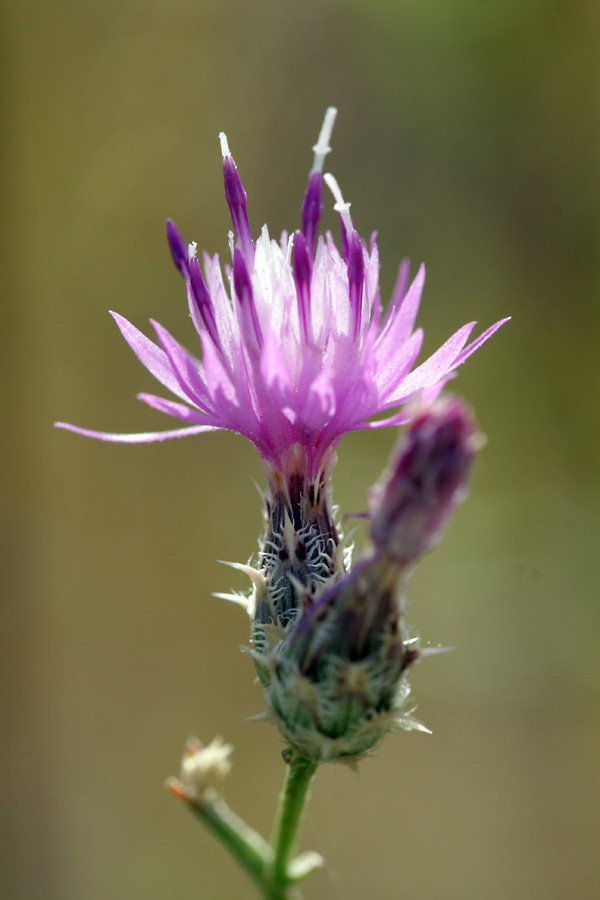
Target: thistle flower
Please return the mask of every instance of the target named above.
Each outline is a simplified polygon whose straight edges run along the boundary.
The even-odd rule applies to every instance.
[[[407,261],[402,263],[387,313],[383,316],[378,284],[379,261],[375,235],[367,245],[362,241],[335,179],[322,173],[337,110],[328,108],[314,152],[314,159],[302,208],[302,227],[289,237],[284,231],[279,242],[272,240],[265,225],[255,243],[247,219],[246,195],[225,136],[221,134],[225,192],[234,225],[229,237],[231,260],[223,275],[218,256],[204,255],[202,268],[197,258],[195,242],[187,247],[173,222],[167,222],[167,236],[173,260],[185,281],[190,314],[202,347],[202,361],[187,351],[158,322],[152,322],[158,343],[152,341],[118,313],[112,314],[122,334],[145,367],[178,399],[172,401],[145,392],[137,396],[148,405],[184,422],[186,427],[154,433],[120,434],[98,432],[63,423],[57,426],[103,440],[130,443],[149,442],[222,429],[238,432],[255,445],[273,479],[289,483],[289,464],[295,470],[300,455],[306,468],[303,476],[309,484],[318,481],[320,471],[334,464],[334,448],[342,435],[353,430],[379,428],[406,422],[403,405],[418,392],[438,393],[452,373],[507,320],[497,322],[467,346],[474,322],[464,325],[425,361],[413,369],[422,344],[422,329],[413,330],[425,276],[423,265],[409,287]],[[341,244],[338,250],[330,233],[316,238],[321,213],[323,179],[331,189],[340,218]],[[374,415],[389,414],[373,422]]]
[[[186,424],[179,429],[141,434],[106,434],[59,422],[57,426],[103,440],[138,444],[222,429],[239,433],[256,445],[269,477],[265,496],[266,526],[256,566],[238,565],[253,581],[250,595],[220,595],[244,604],[252,620],[252,655],[266,695],[267,712],[296,750],[312,760],[358,757],[368,751],[391,726],[419,727],[406,711],[406,670],[419,655],[404,631],[403,586],[407,568],[435,540],[462,490],[473,453],[473,426],[456,400],[433,408],[416,419],[383,484],[372,492],[371,549],[350,571],[350,553],[339,531],[330,498],[330,473],[339,439],[348,431],[403,425],[412,418],[406,404],[418,395],[424,409],[431,405],[455,370],[507,320],[498,321],[467,345],[474,321],[461,327],[431,356],[414,369],[423,339],[422,330],[414,327],[425,277],[423,265],[409,286],[408,263],[402,262],[387,312],[383,315],[378,283],[379,261],[374,234],[367,245],[360,237],[335,178],[322,173],[337,110],[329,108],[322,125],[302,207],[301,229],[273,241],[265,225],[255,243],[250,232],[245,192],[224,134],[220,134],[226,198],[234,225],[229,237],[231,261],[223,274],[218,255],[197,258],[195,242],[187,246],[173,222],[167,222],[167,238],[174,263],[185,281],[189,310],[203,350],[201,361],[179,344],[161,324],[153,322],[156,344],[120,315],[112,313],[124,337],[145,367],[178,399],[170,400],[144,393],[138,399]],[[318,237],[323,181],[331,189],[342,232],[339,250],[330,233]],[[185,772],[196,776],[211,754],[193,747]],[[218,747],[217,755],[226,770],[227,748]]]

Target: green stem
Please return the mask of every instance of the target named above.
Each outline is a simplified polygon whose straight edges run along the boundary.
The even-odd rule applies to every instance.
[[[285,783],[280,798],[274,841],[275,856],[272,871],[272,883],[276,892],[271,895],[274,900],[285,900],[287,889],[292,879],[290,875],[289,866],[302,816],[312,780],[318,767],[318,763],[299,757],[292,760],[289,764]]]
[[[191,803],[190,807],[195,814],[224,845],[243,868],[252,878],[263,894],[270,900],[271,894],[267,883],[273,863],[273,850],[259,833],[255,831],[236,815],[232,811],[222,798],[216,795],[200,803]]]

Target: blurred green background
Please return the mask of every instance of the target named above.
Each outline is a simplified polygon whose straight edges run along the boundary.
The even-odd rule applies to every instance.
[[[271,726],[244,722],[262,707],[251,664],[237,649],[248,641],[245,614],[210,595],[245,583],[215,559],[247,560],[255,550],[262,514],[252,479],[263,480],[254,449],[236,436],[222,433],[141,448],[105,445],[51,429],[55,418],[118,432],[166,429],[171,421],[135,402],[135,392],[155,388],[105,312],[114,308],[143,328],[152,316],[193,347],[182,284],[166,250],[164,220],[173,216],[186,238],[226,256],[229,219],[223,196],[217,133],[225,129],[248,192],[252,230],[294,228],[325,106],[340,107],[329,164],[340,183],[362,235],[379,230],[383,297],[389,297],[400,257],[428,264],[421,320],[430,352],[463,322],[477,317],[482,328],[508,313],[514,319],[462,369],[454,386],[473,404],[489,441],[476,466],[469,501],[458,513],[441,547],[424,561],[411,586],[411,623],[424,640],[460,648],[415,670],[412,681],[420,717],[434,733],[392,735],[356,777],[344,767],[321,768],[301,845],[322,852],[329,865],[306,886],[306,900],[413,897],[425,900],[575,900],[600,896],[599,435],[598,410],[599,283],[600,5],[594,0],[197,0],[115,0],[93,3],[5,1],[3,11],[3,366],[5,370],[2,542],[5,734],[4,897],[22,900],[226,900],[255,894],[218,845],[162,789],[164,777],[177,771],[185,737],[221,734],[237,748],[226,794],[233,807],[267,834],[283,772],[278,734]],[[387,461],[394,436],[381,433],[345,437],[335,480],[335,498],[346,512],[363,509],[366,491]]]

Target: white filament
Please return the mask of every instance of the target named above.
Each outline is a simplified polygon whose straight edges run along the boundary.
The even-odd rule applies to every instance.
[[[312,171],[320,173],[323,171],[324,160],[326,156],[331,150],[329,143],[333,129],[337,113],[336,107],[329,107],[326,112],[317,143],[312,148],[315,154]]]
[[[287,240],[286,253],[286,266],[289,268],[291,265],[291,261],[292,255],[294,234],[293,233],[289,235]]]
[[[325,173],[324,179],[332,194],[336,202],[334,206],[335,211],[339,213],[348,233],[354,232],[354,228],[350,214],[350,203],[345,202],[338,184],[334,176],[329,173]]]

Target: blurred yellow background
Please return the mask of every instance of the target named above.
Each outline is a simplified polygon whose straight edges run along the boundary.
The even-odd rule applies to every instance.
[[[600,896],[599,431],[600,5],[590,0],[197,0],[113,0],[89,4],[4,1],[3,259],[4,493],[2,512],[5,719],[3,896],[12,900],[227,900],[255,895],[221,848],[163,790],[164,777],[177,771],[185,737],[222,735],[237,747],[225,794],[233,807],[267,834],[283,774],[278,733],[269,725],[244,722],[262,707],[251,664],[237,649],[249,639],[244,612],[210,595],[245,583],[215,559],[247,560],[255,550],[262,512],[252,480],[263,481],[258,457],[240,437],[222,433],[144,447],[105,445],[51,429],[55,418],[106,431],[167,429],[172,421],[134,401],[136,392],[156,388],[117,332],[106,310],[116,309],[143,329],[153,316],[194,350],[183,285],[168,256],[163,221],[173,216],[185,237],[226,258],[229,220],[223,193],[217,132],[225,130],[247,190],[253,235],[267,221],[272,234],[295,228],[316,138],[326,106],[340,107],[328,165],[339,181],[361,234],[379,230],[382,294],[389,297],[401,256],[426,262],[428,274],[420,320],[430,352],[462,323],[476,317],[482,328],[506,314],[514,319],[462,368],[454,387],[472,403],[489,441],[476,466],[470,494],[439,549],[425,560],[411,584],[411,624],[426,640],[460,649],[416,668],[412,680],[419,716],[434,734],[393,734],[356,777],[343,766],[320,769],[301,846],[322,852],[329,865],[305,886],[307,900],[417,897],[421,900],[585,900]],[[366,491],[387,461],[394,435],[349,435],[341,444],[334,496],[345,512],[364,509]]]

